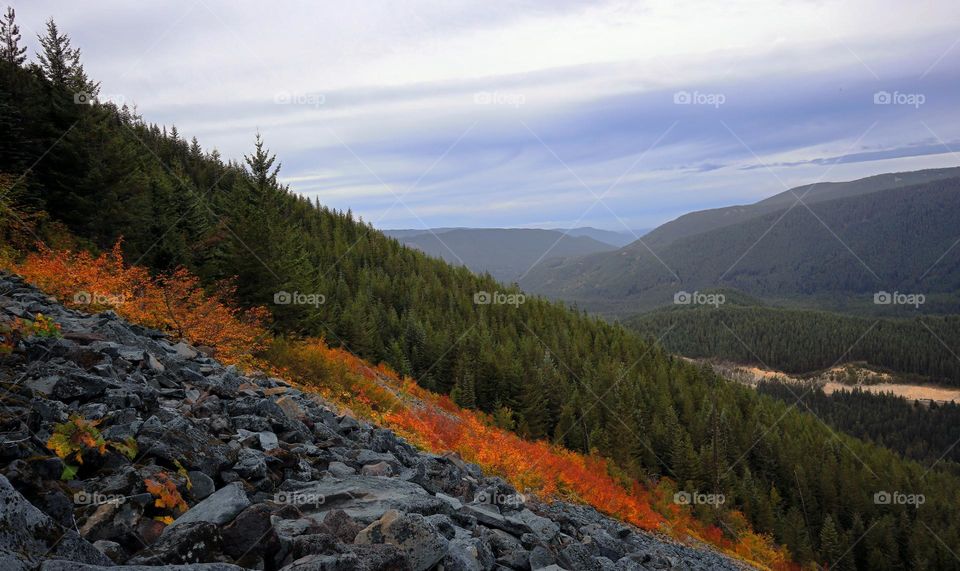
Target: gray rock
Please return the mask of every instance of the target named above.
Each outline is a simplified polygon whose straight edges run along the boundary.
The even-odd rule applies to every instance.
[[[163,534],[171,533],[177,526],[193,522],[208,522],[221,525],[231,522],[235,516],[251,504],[241,484],[233,483],[225,486],[191,508],[164,529]]]
[[[279,448],[279,443],[277,435],[275,433],[268,431],[263,431],[259,433],[259,443],[262,450],[267,451]]]
[[[406,554],[413,571],[424,571],[432,567],[444,558],[449,548],[449,541],[428,521],[420,514],[405,514],[391,509],[378,520],[359,532],[353,543],[361,545],[386,543],[396,546]]]
[[[491,504],[466,504],[459,512],[475,517],[478,522],[486,526],[491,527],[505,531],[513,535],[518,536],[531,531],[530,527],[523,521],[515,517],[502,515],[498,507]]]
[[[190,491],[192,496],[196,501],[200,501],[210,496],[215,490],[215,483],[211,477],[200,471],[195,470],[187,472],[193,486]]]
[[[361,474],[368,476],[383,477],[387,477],[392,476],[393,470],[387,462],[382,461],[374,464],[366,464],[361,469]]]
[[[195,521],[181,524],[171,529],[164,531],[159,540],[148,548],[129,560],[129,564],[150,565],[200,563],[215,563],[223,543],[219,528],[216,524],[205,521]]]
[[[93,543],[94,547],[116,563],[122,563],[126,556],[126,554],[121,546],[117,543],[113,541],[103,540],[98,540]]]
[[[107,566],[112,565],[112,561],[83,538],[75,531],[63,528],[25,499],[10,483],[5,476],[0,475],[0,569],[14,571],[33,569],[43,558],[66,559],[71,562],[88,563]]]
[[[415,484],[399,480],[366,476],[353,476],[344,478],[330,477],[315,482],[297,483],[289,480],[280,486],[281,492],[289,492],[298,497],[321,499],[319,503],[312,500],[304,505],[298,507],[305,513],[314,513],[338,508],[342,509],[353,518],[367,524],[379,518],[390,509],[427,515],[444,512],[449,509],[444,502],[430,495],[422,488]]]
[[[69,561],[45,561],[39,571],[246,571],[241,567],[226,563],[209,563],[178,565],[161,565],[157,566],[141,565],[130,565],[108,566],[81,564]]]
[[[340,477],[350,476],[356,474],[356,470],[342,462],[334,461],[329,463],[327,469],[333,476]]]

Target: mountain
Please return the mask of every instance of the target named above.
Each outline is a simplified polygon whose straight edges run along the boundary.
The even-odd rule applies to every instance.
[[[689,213],[658,227],[642,237],[645,243],[652,248],[662,247],[677,239],[740,223],[750,219],[788,208],[796,202],[798,197],[808,204],[855,196],[960,176],[960,167],[897,173],[882,174],[848,182],[825,182],[796,187],[753,204],[732,206]]]
[[[960,218],[960,178],[941,178],[952,170],[883,177],[879,180],[936,178],[932,181],[865,193],[858,191],[876,186],[862,183],[841,192],[852,196],[817,201],[807,206],[781,208],[734,223],[666,241],[656,249],[644,240],[615,251],[541,264],[520,283],[526,290],[574,302],[586,308],[617,315],[636,313],[672,303],[676,294],[721,287],[737,289],[762,299],[871,313],[897,309],[901,315],[910,310],[906,306],[874,305],[873,294],[884,291],[923,293],[927,302],[920,308],[927,312],[950,312],[958,310],[956,293],[960,290],[960,249],[952,248],[960,235],[955,222]],[[784,196],[772,201],[782,206]]]
[[[529,229],[436,229],[432,231],[388,230],[384,234],[397,238],[401,243],[456,265],[464,265],[477,273],[489,272],[496,280],[506,283],[514,282],[535,266],[547,259],[580,256],[592,253],[615,250],[614,246],[600,242],[587,236],[574,236],[553,230]]]
[[[595,240],[615,246],[622,247],[634,241],[649,231],[649,229],[636,229],[629,231],[613,231],[600,229],[589,227],[578,227],[569,229],[557,228],[556,230],[571,236],[584,236],[592,238]]]

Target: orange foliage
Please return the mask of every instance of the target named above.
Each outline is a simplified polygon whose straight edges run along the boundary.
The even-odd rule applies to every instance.
[[[209,345],[216,350],[218,358],[228,363],[252,364],[251,354],[263,349],[269,336],[262,324],[268,316],[267,309],[259,308],[243,311],[229,304],[235,290],[228,285],[213,291],[205,291],[197,278],[182,268],[153,278],[143,267],[125,265],[119,240],[110,252],[95,257],[87,252],[55,251],[41,245],[39,252],[30,254],[22,263],[13,265],[11,269],[69,306],[90,311],[111,309],[132,322],[162,330],[191,343]]]
[[[161,471],[156,474],[153,478],[148,478],[144,480],[147,491],[155,497],[154,505],[159,508],[165,508],[177,510],[181,512],[185,512],[190,508],[177,488],[176,484],[166,473]]]

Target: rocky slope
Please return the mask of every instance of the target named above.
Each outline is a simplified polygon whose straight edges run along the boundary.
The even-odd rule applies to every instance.
[[[224,571],[242,569],[324,570],[637,569],[741,569],[744,565],[713,552],[684,546],[640,531],[583,506],[525,498],[501,479],[488,477],[457,457],[421,453],[391,432],[341,414],[328,402],[264,375],[245,376],[183,343],[175,343],[161,333],[123,322],[111,312],[89,315],[69,310],[17,278],[0,274],[0,322],[43,314],[61,324],[62,339],[37,336],[15,339],[13,351],[0,359],[0,570],[50,570],[147,569]],[[108,446],[83,453],[75,479],[62,479],[65,463],[45,446],[55,428],[76,415],[95,421]],[[166,526],[160,519],[173,513],[148,484],[175,484],[190,508]],[[129,456],[110,443],[134,442],[137,450]]]

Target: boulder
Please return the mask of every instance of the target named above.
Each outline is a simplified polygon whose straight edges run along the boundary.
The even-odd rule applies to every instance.
[[[179,525],[195,522],[207,522],[222,525],[230,522],[243,510],[251,504],[240,483],[233,483],[225,486],[191,508],[164,529],[163,535],[170,533]]]
[[[205,521],[195,521],[181,524],[163,533],[158,541],[129,560],[128,564],[149,565],[199,563],[206,563],[215,562],[220,558],[220,554],[223,543],[219,527],[213,523]]]
[[[381,544],[393,544],[405,553],[413,571],[424,571],[432,567],[444,558],[449,548],[449,542],[435,527],[420,514],[411,514],[390,510],[379,519],[360,531],[353,543],[360,545]]]
[[[4,476],[0,475],[0,569],[7,571],[25,571],[33,569],[45,558],[68,560],[71,564],[84,563],[107,566],[114,564],[111,560],[79,535],[76,531],[64,528],[34,506],[16,490]]]

